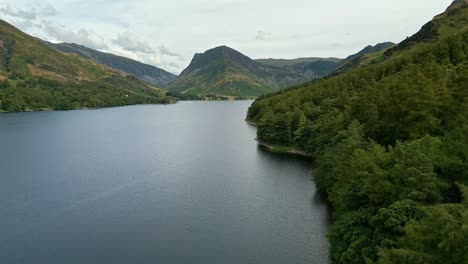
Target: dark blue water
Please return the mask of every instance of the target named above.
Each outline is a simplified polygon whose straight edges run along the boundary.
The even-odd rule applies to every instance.
[[[0,114],[0,263],[45,263],[49,264],[98,263],[269,263],[326,263],[328,252],[325,236],[327,216],[325,206],[316,192],[311,176],[310,160],[271,154],[256,145],[255,128],[243,122],[250,101],[237,102],[185,102],[174,105],[135,106],[82,111]]]

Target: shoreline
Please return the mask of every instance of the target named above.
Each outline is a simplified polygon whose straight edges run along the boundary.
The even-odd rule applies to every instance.
[[[53,111],[60,112],[74,111],[91,110],[96,110],[109,108],[124,107],[130,106],[149,105],[171,105],[176,104],[181,101],[172,101],[174,102],[162,103],[152,103],[154,104],[148,103],[138,104],[118,105],[112,106],[92,107],[84,107],[73,109],[54,109],[50,108],[34,109],[28,109],[21,111],[7,111],[0,109],[0,114],[22,113],[45,112],[55,112]]]
[[[247,119],[245,119],[245,122],[248,123],[248,124],[256,127],[258,125],[256,123],[251,121]]]
[[[314,158],[314,156],[301,150],[297,149],[293,147],[283,146],[274,145],[263,142],[257,138],[255,139],[257,143],[270,151],[274,153],[287,154],[292,155],[296,155],[310,158]]]
[[[286,146],[270,144],[262,141],[255,137],[255,141],[260,145],[264,147],[271,152],[276,153],[303,156],[303,157],[314,158],[314,156],[313,155],[299,149],[297,149],[292,146]],[[245,122],[248,124],[256,127],[257,125],[256,123],[245,118]]]

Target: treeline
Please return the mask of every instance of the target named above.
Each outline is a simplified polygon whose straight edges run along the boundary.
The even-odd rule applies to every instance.
[[[204,95],[199,95],[187,93],[181,93],[173,91],[168,91],[165,95],[182,101],[196,101],[200,100],[217,101],[224,101],[231,100],[231,98],[234,100],[248,100],[251,98],[240,96],[232,97],[217,95],[210,94]]]
[[[330,259],[333,263],[468,263],[468,191],[466,186],[468,182],[468,34],[466,30],[462,33],[428,44],[421,44],[410,50],[388,58],[384,62],[359,68],[347,73],[258,99],[249,110],[247,118],[257,123],[259,140],[280,145],[293,145],[316,156],[315,181],[320,190],[327,195],[333,206],[335,221],[329,229],[328,237],[331,244]]]
[[[181,93],[172,91],[168,91],[166,95],[171,97],[176,98],[179,100],[184,101],[192,101],[201,100],[201,99],[198,95],[187,93]]]
[[[67,110],[85,108],[90,108],[151,103],[170,103],[173,99],[163,96],[160,91],[154,89],[148,88],[144,85],[138,86],[134,82],[122,77],[109,77],[103,80],[91,81],[69,82],[61,82],[54,80],[39,78],[12,79],[0,81],[0,111],[10,112],[51,109],[52,110]]]

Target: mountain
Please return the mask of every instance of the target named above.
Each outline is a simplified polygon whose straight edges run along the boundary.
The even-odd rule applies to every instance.
[[[105,65],[132,75],[157,87],[163,88],[167,86],[170,82],[174,80],[177,76],[164,70],[151,65],[145,64],[132,59],[108,53],[102,52],[80,45],[72,43],[60,43],[56,44],[52,43],[47,43],[50,45],[65,53],[74,53],[80,56]]]
[[[463,7],[467,5],[467,0],[455,0],[447,9],[445,12],[437,16],[432,20],[422,26],[421,30],[406,39],[394,47],[386,51],[384,56],[389,57],[395,53],[409,49],[421,43],[428,43],[433,42],[443,37],[446,37],[454,34],[458,34],[460,30],[463,30],[467,28],[467,10]]]
[[[295,82],[290,82],[287,86],[295,85],[330,75],[335,75],[346,71],[359,65],[365,64],[382,55],[384,51],[396,45],[391,42],[385,42],[383,43],[379,43],[373,46],[369,45],[357,53],[349,56],[344,59],[334,58],[320,58],[314,57],[310,58],[288,59],[256,59],[260,64],[280,68],[284,70],[304,77],[306,79],[301,79]]]
[[[201,54],[196,53],[190,64],[180,75],[176,80],[169,84],[167,89],[172,92],[202,95],[247,96],[257,96],[274,91],[277,85],[271,73],[255,61],[235,50],[226,46],[221,46],[209,50]],[[289,74],[284,71],[284,75]]]
[[[257,59],[256,61],[262,65],[280,68],[284,70],[295,74],[304,77],[304,79],[298,79],[298,81],[293,81],[285,86],[289,86],[298,84],[318,78],[323,77],[328,75],[335,70],[342,60],[337,58],[310,58],[288,59]]]
[[[314,179],[318,188],[324,193],[332,205],[334,222],[328,229],[328,238],[330,243],[329,260],[331,264],[344,263],[467,263],[468,256],[466,245],[468,213],[468,0],[461,1],[457,0],[442,14],[437,16],[414,35],[378,55],[371,63],[359,64],[340,74],[259,98],[253,103],[248,112],[247,119],[257,125],[257,139],[277,149],[303,151],[315,157]]]
[[[48,109],[74,109],[86,107],[99,107],[146,103],[164,103],[172,101],[165,96],[163,91],[145,83],[137,78],[73,54],[65,54],[46,44],[41,40],[26,34],[4,21],[0,20],[0,111],[22,111]]]
[[[350,70],[359,66],[366,65],[371,63],[375,60],[383,56],[384,52],[389,49],[395,46],[397,44],[390,42],[382,42],[384,43],[379,43],[374,46],[370,45],[366,47],[357,53],[349,56],[342,60],[337,66],[331,74],[332,75],[337,75]]]
[[[343,64],[353,60],[364,55],[365,55],[382,51],[383,50],[385,50],[396,45],[395,43],[391,42],[382,42],[384,43],[379,43],[375,45],[374,46],[370,45],[366,47],[357,53],[349,56],[345,58],[345,59],[341,61],[341,64]]]
[[[287,60],[288,59],[261,59],[253,60],[245,55],[233,49],[226,46],[221,46],[209,50],[202,54],[196,53],[190,64],[181,74],[176,80],[169,84],[167,89],[174,93],[178,93],[204,96],[209,95],[244,97],[255,97],[292,86],[301,84],[319,78],[329,75],[337,69],[344,61],[337,58],[303,58]],[[374,46],[369,46],[353,57],[360,56],[386,48],[389,43],[384,43]]]

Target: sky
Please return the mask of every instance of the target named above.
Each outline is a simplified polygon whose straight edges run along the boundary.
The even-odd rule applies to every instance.
[[[274,0],[115,0],[47,0],[43,1],[21,0],[1,0],[0,5],[0,18],[12,24],[28,34],[53,42],[71,42],[134,59],[156,66],[177,74],[187,67],[195,53],[200,53],[220,45],[227,45],[254,59],[262,58],[337,57],[342,58],[357,52],[368,45],[388,41],[399,42],[417,32],[421,26],[446,9],[453,0]]]

